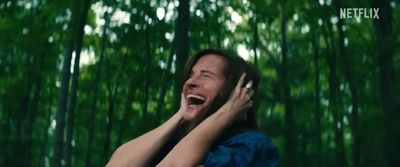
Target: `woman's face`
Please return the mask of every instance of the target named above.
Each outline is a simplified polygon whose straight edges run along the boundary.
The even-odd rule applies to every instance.
[[[197,62],[192,68],[191,73],[189,79],[185,81],[183,88],[184,97],[187,103],[187,110],[183,114],[183,118],[188,121],[200,121],[205,113],[207,109],[209,109],[212,103],[216,98],[221,91],[225,82],[225,78],[223,74],[223,69],[225,68],[225,64],[224,59],[217,55],[209,54],[201,57]]]

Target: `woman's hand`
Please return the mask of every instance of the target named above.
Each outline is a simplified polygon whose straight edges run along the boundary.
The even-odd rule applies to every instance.
[[[182,116],[183,114],[183,113],[187,111],[188,103],[187,105],[187,100],[185,98],[183,93],[181,93],[181,98],[180,107],[178,111],[178,114],[179,112]]]
[[[234,120],[241,119],[246,119],[248,109],[253,105],[253,100],[252,102],[251,98],[254,92],[251,88],[252,84],[252,80],[248,82],[245,87],[242,87],[246,74],[244,72],[240,78],[236,86],[227,102],[221,107],[227,109],[225,110],[221,110],[230,113],[228,114],[233,114],[233,118]]]
[[[173,117],[176,117],[179,125],[180,125],[185,122],[184,117],[183,119],[183,115],[187,110],[188,106],[187,101],[184,97],[184,95],[185,94],[181,93],[181,99],[180,106],[179,110],[175,113]]]

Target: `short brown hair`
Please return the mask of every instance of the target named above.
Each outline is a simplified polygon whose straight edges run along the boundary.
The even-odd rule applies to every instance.
[[[183,73],[183,78],[185,82],[190,77],[191,71],[193,67],[198,61],[203,56],[211,54],[219,56],[224,59],[225,65],[222,72],[226,80],[225,85],[215,100],[211,105],[210,109],[208,110],[203,119],[205,119],[212,114],[218,110],[222,105],[226,103],[235,87],[240,77],[244,73],[246,73],[244,84],[245,84],[251,80],[254,82],[252,88],[257,95],[257,90],[260,79],[260,75],[257,69],[255,68],[240,57],[234,54],[224,51],[216,49],[206,49],[197,53],[188,60],[185,66]],[[247,119],[243,121],[234,123],[229,129],[233,130],[236,129],[256,129],[255,111],[256,111],[255,107],[251,107],[247,114]],[[255,103],[257,102],[254,95],[252,99]],[[252,106],[258,106],[254,105]]]

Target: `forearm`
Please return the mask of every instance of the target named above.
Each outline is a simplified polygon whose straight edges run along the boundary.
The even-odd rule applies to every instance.
[[[181,118],[179,113],[177,113],[166,122],[162,125],[155,129],[143,135],[124,144],[117,149],[113,154],[110,160],[107,165],[109,167],[116,166],[120,167],[141,166],[145,166],[151,159],[160,149],[165,143],[172,133],[178,126]]]
[[[163,160],[158,166],[181,166],[187,167],[201,165],[204,158],[210,147],[217,137],[224,131],[226,127],[230,125],[234,119],[234,115],[228,112],[229,111],[225,106],[202,122],[177,144],[174,148]]]

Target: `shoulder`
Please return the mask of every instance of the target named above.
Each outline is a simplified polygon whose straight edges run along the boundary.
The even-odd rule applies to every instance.
[[[241,140],[256,139],[260,139],[264,140],[265,139],[269,140],[267,136],[260,132],[256,131],[248,131],[240,133],[234,135],[227,139],[230,140],[234,140],[232,139]]]
[[[279,158],[277,150],[275,146],[267,136],[260,132],[252,131],[248,131],[231,136],[223,141],[218,143],[214,149],[210,150],[207,157],[205,162],[205,166],[267,166],[265,167],[274,166],[278,166],[279,162]]]
[[[221,145],[223,145],[229,147],[235,147],[247,150],[247,153],[255,155],[260,156],[260,158],[267,156],[270,157],[278,157],[277,147],[273,144],[269,137],[264,134],[260,132],[254,131],[248,131],[246,132],[240,133],[232,136],[221,143]]]
[[[245,144],[250,146],[275,147],[272,143],[270,139],[264,134],[260,132],[254,131],[249,131],[241,133],[232,136],[228,138],[220,144]]]

